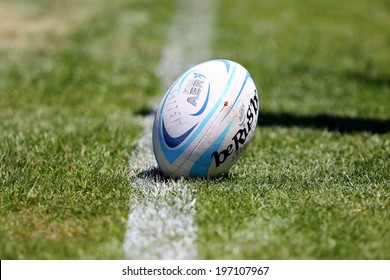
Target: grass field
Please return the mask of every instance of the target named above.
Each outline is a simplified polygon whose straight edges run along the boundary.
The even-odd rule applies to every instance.
[[[211,180],[188,180],[196,191],[197,250],[199,259],[390,259],[390,30],[390,7],[387,1],[319,1],[315,0],[247,1],[219,0],[212,45],[213,57],[236,60],[250,71],[260,91],[260,119],[254,139],[242,159],[225,175]],[[0,170],[0,259],[124,259],[123,244],[131,194],[128,161],[136,140],[142,132],[142,113],[149,111],[153,99],[162,95],[156,71],[166,39],[166,32],[176,8],[174,1],[118,0],[51,1],[47,0],[2,0],[0,4]]]

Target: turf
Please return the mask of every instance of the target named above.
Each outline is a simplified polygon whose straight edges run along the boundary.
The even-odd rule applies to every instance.
[[[220,0],[217,11],[213,42],[213,57],[236,60],[250,71],[260,91],[260,119],[254,139],[245,154],[229,172],[218,178],[210,180],[190,180],[196,194],[197,247],[200,259],[390,259],[390,70],[389,41],[390,7],[386,1],[268,1],[250,0],[246,1]],[[140,136],[142,113],[148,111],[152,99],[161,94],[159,81],[155,73],[166,38],[166,30],[175,11],[172,1],[116,0],[59,1],[37,0],[5,0],[0,3],[0,16],[6,22],[0,26],[0,189],[0,259],[116,259],[125,257],[122,249],[131,190],[128,175],[128,162],[134,141]]]
[[[167,9],[154,8],[152,1],[68,1],[65,7],[61,1],[2,1],[1,6],[8,22],[0,29],[6,39],[0,46],[0,186],[0,259],[7,259],[101,259],[122,258],[123,239],[129,207],[128,160],[134,141],[142,129],[140,119],[135,113],[149,107],[147,97],[156,94],[159,84],[153,69],[159,60],[160,47],[165,39],[165,27],[173,10],[167,1]]]
[[[200,258],[227,259],[388,259],[390,255],[390,109],[390,57],[388,52],[390,7],[386,1],[347,1],[342,3],[335,1],[250,1],[242,2],[223,0],[220,4],[218,26],[214,42],[214,52],[217,56],[239,61],[251,72],[260,92],[260,120],[254,139],[244,157],[233,167],[228,175],[214,182],[198,182],[197,218],[199,225]]]

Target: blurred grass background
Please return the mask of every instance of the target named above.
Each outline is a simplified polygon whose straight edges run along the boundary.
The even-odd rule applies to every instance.
[[[22,1],[2,1],[0,7],[2,22],[0,29],[0,157],[0,259],[61,258],[123,258],[122,245],[129,207],[128,159],[134,140],[142,129],[140,120],[133,113],[148,106],[148,97],[156,94],[160,88],[154,72],[165,37],[165,27],[174,8],[167,0],[164,10],[154,6],[154,1],[66,1],[26,0]]]
[[[260,121],[253,141],[242,159],[224,176],[211,180],[189,180],[196,190],[199,259],[388,259],[390,250],[390,197],[389,76],[390,8],[387,1],[319,1],[315,0],[245,1],[219,0],[214,31],[213,57],[235,60],[247,68],[257,84],[260,94]],[[128,176],[128,162],[134,140],[141,134],[141,118],[136,112],[148,112],[152,98],[161,95],[159,81],[155,73],[166,38],[166,29],[175,11],[175,1],[112,0],[57,1],[39,0],[1,0],[0,8],[0,259],[110,259],[123,258],[122,246],[129,207],[130,192]]]
[[[390,250],[390,176],[390,69],[389,42],[390,7],[387,1],[283,1],[240,1],[221,0],[214,40],[214,52],[217,57],[225,57],[241,62],[253,76],[260,93],[260,120],[254,139],[245,155],[224,178],[210,182],[197,182],[197,218],[199,226],[200,257],[215,259],[388,259]]]

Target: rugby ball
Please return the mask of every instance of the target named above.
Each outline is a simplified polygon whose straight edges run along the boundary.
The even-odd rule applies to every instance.
[[[212,177],[229,169],[239,158],[250,142],[255,130],[259,113],[259,99],[255,84],[251,76],[245,68],[236,62],[225,60],[210,60],[194,66],[180,76],[173,84],[165,94],[157,111],[153,126],[153,148],[155,157],[162,172],[173,177]]]

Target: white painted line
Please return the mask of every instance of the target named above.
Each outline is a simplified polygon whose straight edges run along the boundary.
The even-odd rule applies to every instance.
[[[139,141],[137,147],[131,156],[130,167],[132,187],[139,189],[131,199],[130,213],[128,221],[128,227],[124,246],[126,257],[130,259],[192,259],[196,257],[196,245],[195,247],[196,234],[194,201],[191,189],[182,181],[166,180],[162,179],[157,169],[157,164],[154,158],[151,145],[151,132],[153,116],[148,115],[144,121],[145,132]]]
[[[211,58],[210,46],[214,22],[214,16],[216,8],[216,1],[212,0],[200,0],[196,1],[190,0],[177,0],[178,8],[175,19],[172,23],[169,33],[169,38],[168,43],[163,51],[162,58],[158,72],[160,77],[163,90],[167,90],[179,75],[192,66]]]
[[[144,117],[144,130],[143,135],[138,141],[129,163],[131,186],[137,190],[130,200],[130,211],[124,245],[125,256],[129,259],[193,259],[197,257],[196,239],[197,231],[195,220],[195,202],[193,190],[190,185],[183,180],[162,179],[159,173],[152,149],[152,130],[154,114]],[[160,77],[163,91],[167,90],[177,77],[188,68],[210,58],[210,44],[213,26],[213,17],[215,9],[215,1],[207,0],[190,1],[186,0],[177,0],[178,9],[169,31],[168,45],[163,50],[161,63],[157,71]]]

